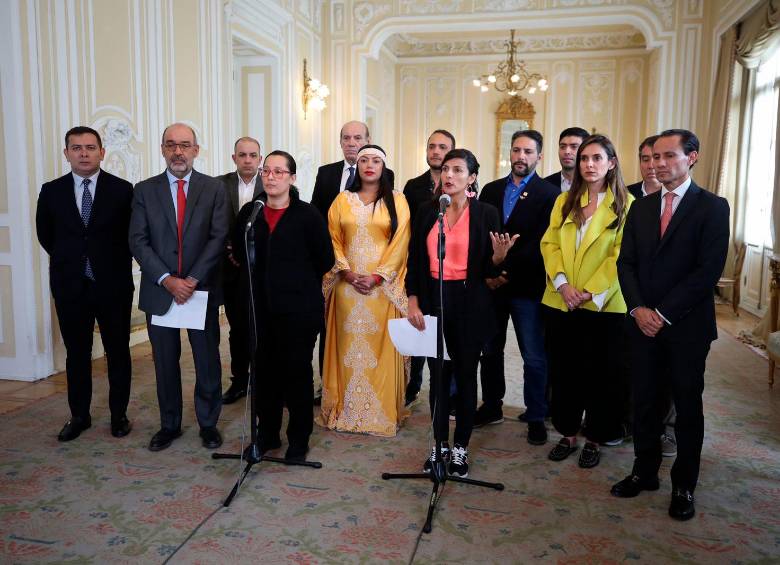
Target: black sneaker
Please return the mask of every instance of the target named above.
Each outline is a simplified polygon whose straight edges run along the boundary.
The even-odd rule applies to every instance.
[[[483,404],[477,411],[475,415],[473,427],[478,428],[487,425],[493,425],[502,423],[504,420],[503,414],[501,408],[493,409],[488,408]]]
[[[548,436],[546,427],[544,421],[537,421],[535,422],[528,422],[528,429],[527,440],[530,445],[543,445],[547,442]]]
[[[433,464],[436,460],[436,450],[434,446],[431,451],[431,455],[425,462],[423,468],[423,473],[430,473],[433,467]],[[440,449],[442,460],[445,464],[449,462],[450,458],[450,448],[448,442],[443,442]]]
[[[448,467],[448,471],[450,475],[463,478],[467,477],[469,469],[468,460],[468,449],[456,443],[451,454],[451,460]]]

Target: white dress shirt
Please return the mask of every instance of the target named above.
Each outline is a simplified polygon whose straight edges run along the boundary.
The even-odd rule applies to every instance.
[[[246,204],[250,202],[253,198],[257,179],[257,173],[253,176],[249,183],[244,182],[240,174],[237,173],[238,179],[238,205],[239,210]]]
[[[565,177],[561,171],[561,192],[566,192],[570,190],[572,182]]]
[[[81,177],[74,172],[71,173],[74,179],[74,192],[76,204],[80,215],[82,211],[83,187],[83,182],[85,177]],[[94,204],[96,184],[100,169],[91,176],[85,178],[90,178],[89,191]]]
[[[354,175],[358,175],[357,168],[357,163],[350,165],[345,159],[340,185],[339,192],[343,192],[345,190],[347,181],[349,177],[349,171],[350,167],[353,167],[355,171]]]

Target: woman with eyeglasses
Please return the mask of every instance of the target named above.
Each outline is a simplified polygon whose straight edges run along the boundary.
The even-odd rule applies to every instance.
[[[388,172],[386,152],[377,145],[364,145],[357,154],[357,175],[352,186],[337,196],[329,210],[328,222],[336,257],[335,265],[323,282],[326,304],[326,335],[321,412],[316,421],[333,430],[393,436],[408,413],[405,407],[405,380],[404,359],[393,346],[388,331],[388,320],[403,317],[408,309],[404,285],[409,234],[409,210],[405,197],[394,189]]]
[[[254,303],[257,321],[258,346],[255,352],[257,409],[260,423],[258,439],[261,453],[281,447],[280,435],[283,409],[287,405],[289,416],[287,431],[288,446],[285,457],[291,460],[305,460],[313,425],[313,391],[312,358],[314,346],[324,313],[321,286],[322,276],[331,269],[335,260],[331,239],[324,221],[316,208],[300,200],[293,184],[296,178],[296,163],[291,155],[283,151],[273,151],[266,157],[261,173],[264,187],[265,205],[254,221],[254,262],[252,295],[247,291],[247,305]],[[244,243],[244,231],[255,205],[251,201],[239,211],[233,236],[235,258],[244,265],[250,263]]]
[[[547,276],[546,288],[542,302],[547,308],[546,340],[553,395],[552,424],[563,437],[547,456],[554,461],[562,461],[577,450],[577,436],[585,415],[588,424],[583,431],[586,441],[577,462],[581,468],[594,468],[600,461],[600,445],[622,436],[622,426],[620,393],[623,387],[622,336],[626,307],[618,281],[616,262],[619,255],[625,220],[633,198],[626,190],[615,149],[611,141],[603,135],[592,135],[584,140],[577,152],[575,169],[571,189],[557,197],[548,228],[540,243]]]
[[[468,149],[453,149],[444,156],[441,168],[441,190],[430,204],[420,207],[415,220],[410,246],[406,286],[409,302],[408,321],[419,330],[425,330],[424,314],[436,315],[441,302],[439,294],[438,227],[439,194],[450,195],[451,203],[444,215],[445,252],[443,263],[443,336],[451,361],[444,361],[442,374],[438,375],[437,359],[429,359],[432,375],[430,400],[435,441],[440,444],[440,452],[449,474],[458,477],[467,477],[469,472],[468,446],[473,427],[477,401],[477,368],[481,351],[496,330],[491,294],[484,279],[498,277],[500,265],[518,237],[499,233],[499,210],[476,199],[479,163]],[[449,448],[449,390],[452,379],[457,382],[456,421],[453,449]],[[436,461],[436,446],[422,468],[428,474]],[[447,392],[440,398],[435,398],[438,390]]]

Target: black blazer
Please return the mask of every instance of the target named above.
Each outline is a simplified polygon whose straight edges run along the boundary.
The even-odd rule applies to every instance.
[[[548,176],[543,179],[549,183],[558,188],[559,194],[561,190],[561,175],[563,174],[559,171]]]
[[[635,199],[639,200],[644,197],[642,192],[642,188],[643,182],[639,180],[639,182],[629,185],[626,187],[629,193],[633,195]]]
[[[84,227],[75,199],[74,179],[71,173],[44,184],[40,191],[36,213],[37,236],[41,245],[50,256],[50,286],[54,300],[66,300],[81,293],[83,286],[85,260],[88,256],[94,274],[96,291],[107,297],[121,297],[133,292],[132,257],[127,239],[133,193],[132,184],[101,169],[96,182],[93,205],[89,225]]]
[[[327,222],[329,208],[339,193],[340,185],[344,168],[345,161],[343,159],[337,162],[324,165],[319,167],[315,181],[312,196],[311,203],[320,213]],[[394,182],[394,174],[392,170],[388,169],[388,173],[390,177],[391,183]]]
[[[324,302],[322,290],[322,278],[334,265],[335,259],[331,238],[325,221],[313,206],[300,200],[296,195],[291,193],[290,203],[271,234],[262,211],[258,215],[254,226],[255,256],[254,283],[256,302],[259,317],[264,312],[279,314],[310,314],[321,322],[324,315]],[[254,206],[250,203],[242,208],[238,216],[235,229],[232,235],[234,242],[234,257],[245,266],[244,225]],[[242,277],[246,278],[246,268],[242,267]]]
[[[621,289],[629,312],[639,306],[656,309],[672,323],[663,327],[656,337],[680,342],[711,341],[717,338],[714,303],[714,288],[724,268],[729,242],[729,206],[727,201],[699,187],[693,181],[673,215],[664,237],[660,239],[661,191],[635,201],[628,213],[617,267]]]
[[[407,200],[410,211],[410,223],[414,226],[414,221],[418,210],[433,199],[434,184],[431,176],[430,169],[422,174],[408,181],[403,189],[403,193]]]
[[[479,343],[484,344],[492,337],[496,329],[491,295],[484,279],[497,276],[499,271],[492,261],[493,250],[489,232],[499,230],[499,215],[494,206],[470,199],[469,240],[466,287],[466,310],[457,314],[465,316],[467,327],[471,329],[471,336]],[[426,240],[429,232],[436,222],[438,210],[432,203],[420,208],[412,230],[405,283],[407,296],[418,296],[418,303],[423,314],[433,314],[430,292],[431,284],[430,263]]]
[[[223,183],[226,191],[226,197],[228,224],[228,236],[226,240],[226,247],[222,263],[222,283],[230,283],[238,280],[240,271],[228,258],[229,253],[227,248],[231,243],[237,216],[239,212],[238,177],[238,173],[234,171],[230,173],[215,177]],[[262,179],[259,173],[258,174],[252,199],[254,200],[264,193]]]
[[[549,225],[551,213],[556,199],[560,194],[560,190],[535,174],[526,186],[511,213],[507,222],[503,221],[503,204],[506,187],[507,177],[493,181],[484,187],[480,195],[480,201],[490,204],[499,211],[501,231],[520,235],[499,268],[507,273],[508,283],[499,289],[510,296],[541,300],[545,288],[546,274],[540,247],[541,239]]]

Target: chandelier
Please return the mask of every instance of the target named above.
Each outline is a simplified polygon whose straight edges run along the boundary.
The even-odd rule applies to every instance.
[[[510,31],[510,40],[505,43],[507,51],[507,60],[499,64],[492,73],[483,75],[473,80],[474,86],[479,88],[483,93],[488,91],[491,84],[498,92],[505,92],[511,96],[516,96],[522,91],[527,89],[528,94],[534,94],[537,88],[541,91],[546,91],[549,85],[547,80],[540,73],[529,73],[526,69],[525,62],[517,59],[517,47],[519,42],[515,42],[515,30]]]

